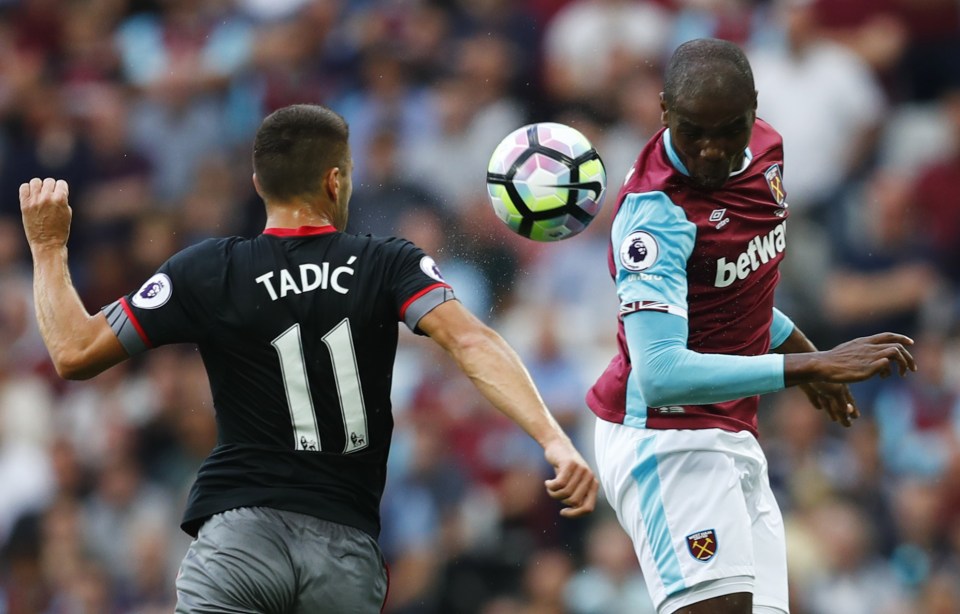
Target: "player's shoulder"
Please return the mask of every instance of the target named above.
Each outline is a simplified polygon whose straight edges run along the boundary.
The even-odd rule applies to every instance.
[[[222,238],[211,238],[205,239],[184,248],[171,257],[169,262],[174,265],[204,268],[220,266],[224,260],[228,258],[230,253],[236,245],[248,240],[241,237],[224,237]]]
[[[755,158],[772,152],[782,156],[783,139],[779,132],[770,124],[758,117],[755,122],[750,141],[750,148]]]
[[[340,240],[347,246],[384,258],[394,257],[407,252],[418,251],[417,245],[406,239],[396,236],[384,236],[368,234],[359,234],[341,233]]]

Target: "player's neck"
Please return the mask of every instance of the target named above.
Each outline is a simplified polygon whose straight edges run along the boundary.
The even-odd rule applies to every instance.
[[[319,209],[318,205],[302,202],[296,202],[276,203],[272,202],[267,204],[267,213],[266,228],[298,228],[306,226],[320,227],[333,225],[330,217]]]

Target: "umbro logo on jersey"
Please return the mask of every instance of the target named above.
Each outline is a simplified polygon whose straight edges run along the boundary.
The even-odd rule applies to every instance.
[[[716,554],[718,545],[716,533],[714,529],[710,529],[691,534],[686,537],[689,552],[697,561],[706,562],[712,559]]]
[[[712,212],[709,217],[709,221],[715,224],[716,229],[721,229],[729,223],[729,218],[725,217],[727,209],[722,207],[721,209],[717,209]]]

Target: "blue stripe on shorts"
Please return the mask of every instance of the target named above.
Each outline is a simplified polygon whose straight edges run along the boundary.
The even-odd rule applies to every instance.
[[[678,558],[674,549],[662,501],[662,494],[656,455],[653,450],[654,438],[648,437],[640,441],[637,450],[641,462],[630,472],[637,483],[642,516],[648,540],[658,572],[669,596],[687,587],[682,575]]]

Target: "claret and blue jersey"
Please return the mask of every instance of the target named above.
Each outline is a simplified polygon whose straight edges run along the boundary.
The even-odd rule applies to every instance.
[[[774,318],[774,291],[779,279],[778,266],[784,255],[787,206],[782,177],[783,161],[781,137],[767,123],[757,119],[742,165],[719,191],[700,190],[689,182],[687,170],[672,146],[669,130],[664,129],[645,146],[620,191],[612,229],[609,265],[620,299],[618,353],[587,396],[588,405],[601,419],[646,428],[719,428],[730,431],[748,430],[756,434],[758,394],[783,387],[782,356],[766,355],[771,347],[771,324]],[[728,360],[707,362],[687,381],[670,381],[671,373],[658,373],[665,365],[647,362],[673,330],[684,336],[686,348],[700,355],[727,355]],[[711,358],[687,353],[693,369],[699,360]],[[762,357],[738,362],[735,357]],[[643,347],[643,355],[630,357]],[[672,378],[684,373],[676,369]]]

